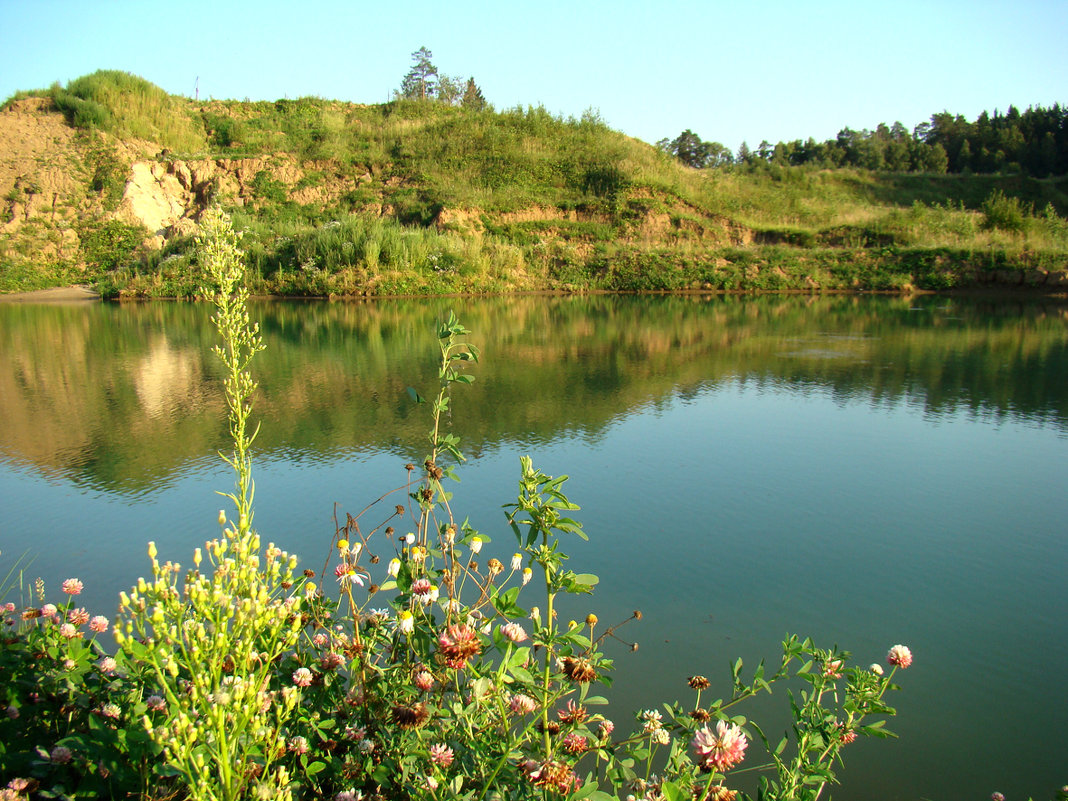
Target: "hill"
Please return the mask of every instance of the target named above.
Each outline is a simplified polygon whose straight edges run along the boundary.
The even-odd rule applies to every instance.
[[[565,120],[537,107],[476,111],[424,100],[361,105],[311,98],[267,102],[197,101],[168,95],[141,77],[103,70],[60,87],[15,95],[0,112],[0,292],[91,281],[108,296],[193,296],[202,291],[190,236],[205,205],[217,202],[232,213],[250,257],[250,288],[261,293],[309,295],[425,294],[530,290],[884,290],[937,289],[995,283],[1064,291],[1068,284],[1068,179],[997,175],[942,175],[766,165],[693,170],[660,150],[607,128],[595,115]]]

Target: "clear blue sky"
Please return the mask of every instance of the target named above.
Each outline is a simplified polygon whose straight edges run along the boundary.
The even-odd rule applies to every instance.
[[[303,2],[200,0],[169,2],[147,0],[0,0],[0,101],[20,89],[44,88],[104,68],[131,71],[175,94],[204,97],[268,100],[309,95],[366,103],[387,101],[410,66],[412,52],[425,44],[440,72],[474,78],[497,109],[540,103],[554,113],[577,116],[592,106],[612,128],[649,142],[690,130],[731,147],[800,138],[832,139],[842,127],[867,128],[900,120],[909,129],[943,109],[974,119],[981,111],[1068,102],[1068,0],[850,1],[681,2],[644,0],[541,2],[307,0]]]

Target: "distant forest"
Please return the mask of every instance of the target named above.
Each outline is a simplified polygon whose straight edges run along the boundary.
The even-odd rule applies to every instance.
[[[1068,109],[1055,104],[1050,108],[1030,107],[1022,113],[1012,105],[1004,114],[983,112],[974,122],[948,112],[936,114],[910,132],[898,121],[892,125],[880,124],[874,130],[845,128],[833,139],[820,143],[811,138],[772,145],[765,140],[753,150],[744,141],[736,155],[719,143],[703,141],[689,129],[673,140],[661,139],[656,146],[694,167],[721,167],[735,165],[813,165],[821,167],[852,167],[892,172],[1019,174],[1040,178],[1068,174]]]

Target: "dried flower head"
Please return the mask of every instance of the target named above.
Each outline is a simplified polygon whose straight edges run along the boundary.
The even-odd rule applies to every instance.
[[[566,709],[557,710],[557,716],[562,723],[571,724],[576,724],[584,722],[588,716],[588,710],[580,704],[575,704],[574,699],[568,699]]]
[[[687,683],[692,689],[699,690],[706,690],[710,685],[710,680],[706,677],[700,675],[690,676]]]
[[[429,712],[425,704],[421,702],[411,706],[403,705],[397,705],[392,708],[391,713],[391,717],[394,723],[403,729],[415,728],[420,727],[426,723],[429,718]]]
[[[597,678],[597,674],[591,663],[585,658],[567,656],[562,661],[562,669],[565,675],[571,680],[577,683],[587,683],[591,682]]]

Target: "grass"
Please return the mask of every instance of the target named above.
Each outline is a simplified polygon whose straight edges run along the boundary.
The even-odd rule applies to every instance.
[[[268,165],[245,179],[239,195],[220,198],[249,235],[250,279],[258,291],[291,294],[359,294],[511,291],[517,289],[724,289],[903,288],[974,280],[974,264],[997,259],[1021,266],[1053,264],[1068,251],[1068,178],[1033,179],[1016,176],[898,174],[769,165],[711,170],[692,170],[650,146],[611,130],[593,115],[567,119],[536,106],[477,112],[430,102],[399,101],[360,106],[313,97],[267,102],[204,101],[174,97],[141,78],[123,72],[99,71],[47,92],[72,124],[118,137],[149,140],[166,149],[159,158],[261,159]],[[170,258],[189,246],[178,238],[163,253],[119,266],[108,278],[109,293],[191,292],[196,278],[171,272],[192,267],[192,261]],[[117,151],[106,136],[87,156],[90,190],[112,209],[121,197]],[[296,180],[268,166],[283,153],[299,168]],[[949,261],[952,278],[933,278],[927,263]]]

